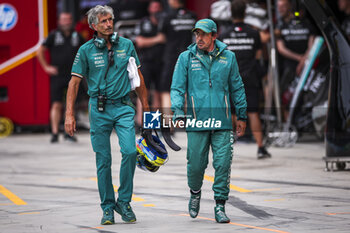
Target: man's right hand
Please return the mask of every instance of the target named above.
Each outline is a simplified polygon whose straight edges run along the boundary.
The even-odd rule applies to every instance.
[[[239,137],[243,136],[245,133],[246,126],[246,122],[245,121],[237,120],[236,125],[236,135]]]
[[[47,74],[51,76],[57,75],[58,74],[58,70],[57,67],[49,65],[47,66],[45,66],[44,69]]]
[[[65,129],[66,133],[70,135],[71,136],[73,136],[75,131],[76,131],[76,121],[74,116],[73,115],[69,115],[67,116],[66,114],[65,123]]]
[[[297,76],[300,76],[304,67],[306,59],[307,59],[307,56],[302,56],[302,58],[300,59],[298,64],[296,68],[296,72]]]

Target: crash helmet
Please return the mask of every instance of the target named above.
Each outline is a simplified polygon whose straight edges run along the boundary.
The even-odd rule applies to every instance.
[[[136,140],[137,156],[137,167],[142,168],[140,169],[147,170],[153,172],[157,171],[159,168],[161,166],[167,162],[168,156],[167,152],[165,153],[161,153],[159,152],[151,146],[147,144],[145,139],[141,136],[140,138]],[[152,136],[155,143],[156,143],[166,151],[166,149],[164,145],[157,136],[153,135]]]
[[[153,165],[149,162],[147,161],[149,160],[146,160],[145,156],[138,153],[136,159],[136,166],[141,169],[145,171],[155,172],[159,170],[160,167],[158,166]]]

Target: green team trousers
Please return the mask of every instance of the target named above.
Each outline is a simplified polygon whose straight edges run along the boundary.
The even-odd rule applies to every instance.
[[[233,134],[231,130],[213,130],[211,131],[196,131],[187,132],[188,143],[187,156],[187,171],[188,185],[191,190],[197,191],[201,189],[203,182],[204,173],[208,163],[209,146],[211,146],[213,154],[213,166],[215,170],[215,176],[212,188],[214,192],[214,200],[227,200],[230,189],[229,187],[233,148]]]
[[[133,189],[133,180],[136,164],[136,149],[135,140],[134,119],[135,111],[130,105],[126,104],[122,98],[115,101],[107,101],[104,112],[99,112],[97,108],[97,98],[90,98],[89,105],[90,130],[92,147],[96,155],[96,163],[97,171],[98,187],[101,203],[101,207],[103,210],[115,207],[115,195],[112,182],[111,167],[112,162],[111,153],[110,136],[113,129],[116,131],[118,138],[122,157],[119,177],[120,181],[120,185],[118,189],[118,201],[126,202],[130,202],[131,200]],[[127,99],[130,104],[130,100],[128,97]]]

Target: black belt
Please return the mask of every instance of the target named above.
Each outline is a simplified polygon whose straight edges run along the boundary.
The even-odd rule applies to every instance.
[[[125,99],[127,98],[123,97],[120,97],[122,98],[114,99],[109,99],[107,98],[105,103],[108,104],[122,103],[124,100]],[[97,97],[92,97],[90,98],[93,102],[94,101],[96,100],[97,102]]]
[[[116,99],[108,99],[106,100],[106,104],[111,104],[122,103],[123,99],[123,96],[122,98]]]

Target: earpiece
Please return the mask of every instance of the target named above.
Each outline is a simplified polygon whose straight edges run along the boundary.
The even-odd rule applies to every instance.
[[[114,32],[110,37],[110,39],[111,43],[116,44],[118,43],[119,37],[117,32]]]
[[[94,35],[94,41],[93,41],[96,47],[101,49],[105,47],[106,46],[106,42],[105,39],[97,37],[97,36],[95,37]]]
[[[103,49],[106,45],[107,43],[105,39],[103,38],[97,37],[97,35],[95,32],[93,39],[93,41],[96,47],[100,49]],[[119,37],[117,32],[115,32],[111,35],[110,36],[110,42],[114,44],[117,44],[119,40]]]

